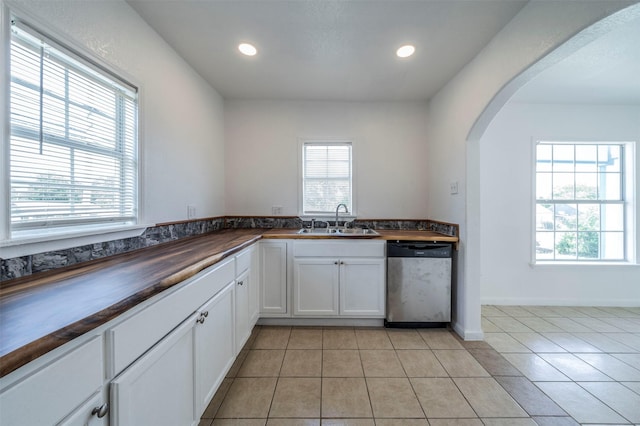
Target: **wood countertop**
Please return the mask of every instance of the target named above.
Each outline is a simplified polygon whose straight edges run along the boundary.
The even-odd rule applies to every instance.
[[[229,229],[199,236],[186,238],[110,257],[0,283],[0,378],[38,357],[115,318],[140,303],[196,274],[202,270],[239,251],[262,238],[343,238],[343,236],[313,236],[296,233],[298,229]],[[428,231],[405,231],[381,230],[376,239],[395,240],[447,241],[457,243],[459,238]]]
[[[375,230],[381,235],[377,236],[358,236],[352,238],[361,239],[406,240],[417,241],[427,241],[450,242],[457,245],[459,241],[458,237],[450,236],[431,231],[405,230]],[[262,237],[266,239],[344,239],[349,237],[343,235],[325,234],[317,234],[313,235],[307,234],[298,234],[299,229],[275,229],[263,231]]]

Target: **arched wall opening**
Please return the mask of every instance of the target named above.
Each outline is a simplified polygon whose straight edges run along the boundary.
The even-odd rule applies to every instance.
[[[490,44],[429,102],[429,134],[429,218],[461,223],[461,242],[458,254],[458,273],[454,288],[455,295],[453,329],[467,340],[482,339],[481,310],[481,279],[482,275],[481,252],[481,199],[480,140],[489,124],[511,95],[537,74],[618,25],[639,17],[640,7],[637,1],[597,1],[593,2],[531,2],[494,38]],[[450,194],[448,182],[455,180],[461,182],[458,194]]]
[[[528,82],[509,96],[487,123],[477,143],[479,151],[480,210],[481,304],[489,305],[636,306],[640,305],[640,266],[636,265],[638,212],[634,205],[640,194],[633,178],[635,164],[640,164],[636,143],[640,140],[640,85],[637,76],[640,71],[640,17],[629,9],[602,20],[583,31],[514,80],[529,78]],[[555,255],[561,258],[569,257],[567,243],[571,234],[558,233],[555,237],[565,244],[564,252],[556,252],[553,234],[547,232],[535,233],[536,217],[550,211],[541,204],[536,212],[535,171],[535,147],[537,141],[619,143],[625,143],[625,154],[622,158],[628,167],[625,171],[626,227],[626,261],[595,262],[583,257],[580,263],[536,262],[536,258],[543,258]],[[571,216],[554,215],[561,230],[570,227]],[[563,204],[557,207],[587,211],[595,204],[583,205]],[[596,251],[607,246],[605,237],[592,233],[595,237]],[[597,214],[590,217],[597,229],[601,220],[599,209]],[[575,187],[589,190],[578,181]],[[577,174],[577,178],[586,179],[586,175]],[[590,149],[582,146],[582,153]]]

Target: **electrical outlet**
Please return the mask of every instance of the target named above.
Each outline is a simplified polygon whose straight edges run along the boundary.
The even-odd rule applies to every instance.
[[[458,194],[458,181],[451,181],[450,184],[450,194]]]
[[[276,205],[272,206],[272,214],[275,215],[281,215],[282,213],[282,206],[274,206]]]
[[[196,218],[196,206],[194,205],[187,205],[187,219],[192,219]]]

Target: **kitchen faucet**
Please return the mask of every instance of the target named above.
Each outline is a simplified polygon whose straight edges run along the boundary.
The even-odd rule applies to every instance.
[[[340,203],[336,208],[335,227],[336,231],[338,228],[338,215],[340,207],[343,206],[345,210],[345,213],[349,214],[348,207],[347,208],[346,204]]]

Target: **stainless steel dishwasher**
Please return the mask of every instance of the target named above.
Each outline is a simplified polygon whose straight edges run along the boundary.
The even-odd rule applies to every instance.
[[[433,327],[444,326],[451,321],[452,244],[444,243],[417,241],[388,241],[387,246],[387,304],[385,326],[390,327]]]

